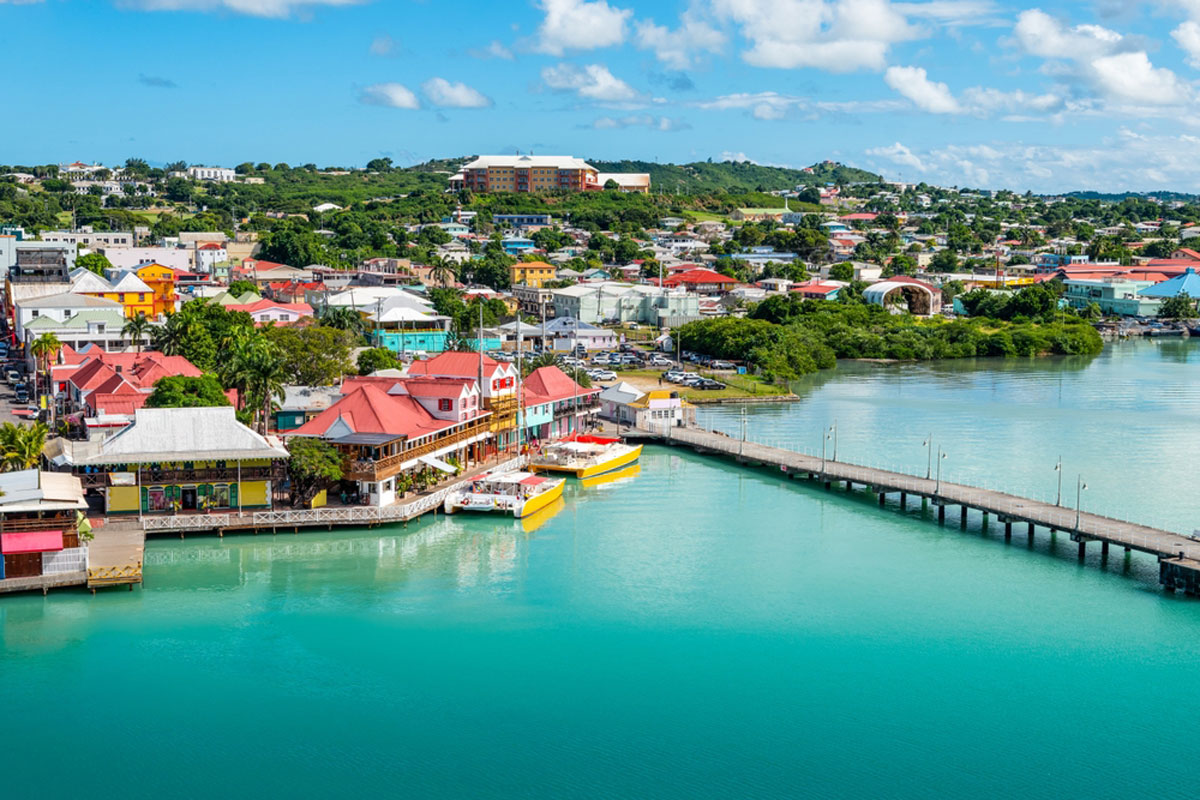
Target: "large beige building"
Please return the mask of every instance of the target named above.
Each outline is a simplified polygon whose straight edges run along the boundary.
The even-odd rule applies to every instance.
[[[607,179],[614,179],[623,191],[649,192],[649,174],[601,174],[597,169],[581,159],[572,156],[488,155],[479,157],[464,166],[461,171],[450,179],[451,188],[458,189],[464,188],[476,192],[504,192],[535,193],[557,191],[577,192],[603,189]]]

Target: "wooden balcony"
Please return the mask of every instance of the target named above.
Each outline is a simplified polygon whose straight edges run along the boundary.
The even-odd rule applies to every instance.
[[[76,518],[74,512],[52,512],[41,518],[6,517],[0,520],[0,533],[12,533],[32,531],[43,531],[60,530],[72,532],[76,531]]]
[[[235,467],[187,470],[160,470],[143,469],[140,473],[140,485],[164,484],[169,485],[232,482],[239,481],[239,470]],[[284,472],[284,468],[281,462],[277,468],[267,467],[243,467],[240,472],[240,480],[245,481],[282,479]],[[78,473],[83,489],[104,488],[110,485],[108,471],[98,473]]]
[[[400,453],[378,459],[350,459],[344,468],[345,479],[352,480],[374,482],[387,479],[399,473],[402,464],[475,437],[490,430],[490,418],[483,418],[455,432],[405,449]]]

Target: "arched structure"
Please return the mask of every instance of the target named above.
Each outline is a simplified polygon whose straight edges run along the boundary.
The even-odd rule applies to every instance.
[[[889,308],[899,306],[916,316],[930,316],[939,313],[941,309],[941,292],[933,286],[913,279],[891,278],[872,285],[866,288],[863,295],[867,302]]]

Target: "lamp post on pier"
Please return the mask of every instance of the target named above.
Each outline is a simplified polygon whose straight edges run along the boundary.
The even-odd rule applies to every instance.
[[[946,459],[947,455],[939,445],[938,452],[939,450],[939,456],[937,464],[937,476],[935,488],[935,496],[940,494],[940,480],[942,461]]]
[[[1077,480],[1077,502],[1076,507],[1075,530],[1078,531],[1080,526],[1081,492],[1088,488],[1087,484],[1083,482],[1080,474]]]
[[[833,445],[832,461],[837,462],[838,460],[838,441],[837,422],[836,418],[831,426]]]
[[[927,439],[923,442],[923,446],[927,446],[927,470],[926,481],[932,477],[932,432]]]
[[[1058,484],[1056,506],[1061,506],[1062,492],[1062,458],[1060,454],[1055,470],[1058,475]]]

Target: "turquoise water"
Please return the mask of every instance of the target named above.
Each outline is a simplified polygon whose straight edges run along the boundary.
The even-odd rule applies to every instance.
[[[592,490],[569,486],[564,509],[537,530],[488,517],[440,517],[402,530],[151,541],[143,590],[0,599],[0,752],[6,765],[0,797],[325,797],[351,794],[417,797],[1070,797],[1187,796],[1197,776],[1191,672],[1200,658],[1200,603],[1159,592],[1154,562],[1138,558],[1078,565],[1070,541],[1004,544],[1000,531],[929,524],[919,508],[879,510],[869,496],[822,490],[676,450],[648,447],[638,476]],[[1197,503],[1190,487],[1196,429],[1193,351],[1121,346],[1081,366],[938,371],[937,367],[848,370],[809,389],[802,404],[750,411],[752,432],[800,437],[836,407],[846,458],[893,422],[930,416],[996,451],[971,461],[964,444],[953,452],[955,468],[988,470],[1016,484],[1061,448],[1090,463],[1088,480],[1127,499],[1164,501],[1163,515],[1189,525]],[[1078,427],[1105,428],[1126,416],[1136,418],[1118,434],[1157,442],[1162,454],[1101,460]],[[973,426],[967,404],[989,398]]]

